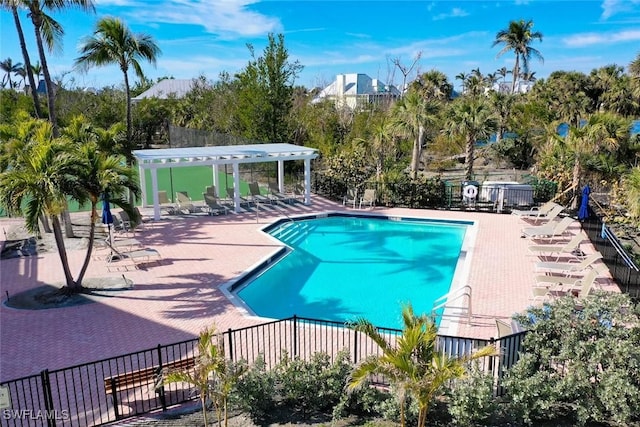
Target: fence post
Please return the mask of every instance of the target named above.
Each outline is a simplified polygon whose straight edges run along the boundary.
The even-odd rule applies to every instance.
[[[297,343],[298,339],[297,334],[297,315],[294,314],[293,319],[293,357],[297,356],[298,351],[297,350]]]
[[[232,329],[230,328],[228,328],[227,335],[228,333],[228,338],[229,354],[229,358],[232,362],[234,361],[233,352],[233,348]]]
[[[353,362],[355,365],[358,361],[358,332],[354,330],[354,347]]]
[[[53,401],[49,376],[49,372],[45,369],[40,374],[41,378],[42,388],[44,400],[47,423],[48,427],[56,427],[55,416],[51,416],[54,410],[53,405]]]
[[[164,383],[162,381],[157,391],[157,393],[159,396],[163,412],[167,410],[166,398],[165,393]],[[163,365],[162,354],[161,350],[162,346],[159,343],[157,347],[158,363],[159,365],[157,374],[160,379],[163,375]]]

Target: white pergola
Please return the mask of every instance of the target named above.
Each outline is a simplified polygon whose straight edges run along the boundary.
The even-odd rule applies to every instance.
[[[299,160],[304,160],[304,204],[310,204],[310,184],[311,160],[316,158],[318,154],[316,149],[283,143],[263,144],[223,146],[136,150],[132,153],[138,162],[143,206],[149,206],[146,195],[145,169],[150,170],[154,212],[154,220],[160,220],[160,206],[158,196],[158,188],[157,169],[166,168],[212,165],[213,184],[218,192],[218,169],[220,165],[232,165],[233,171],[234,199],[234,209],[237,213],[241,212],[239,188],[240,182],[239,164],[245,163],[278,162],[278,189],[284,193],[284,161]]]

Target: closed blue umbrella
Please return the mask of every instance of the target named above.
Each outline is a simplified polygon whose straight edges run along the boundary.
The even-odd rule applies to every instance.
[[[113,245],[111,229],[111,224],[113,224],[113,217],[110,211],[110,207],[108,191],[103,193],[103,198],[102,202],[103,206],[102,211],[102,223],[107,225],[108,229],[109,237],[109,242]]]
[[[578,218],[579,220],[583,220],[589,217],[588,206],[588,202],[590,193],[590,189],[589,185],[585,185],[585,186],[582,191],[581,203],[579,209],[578,214]]]

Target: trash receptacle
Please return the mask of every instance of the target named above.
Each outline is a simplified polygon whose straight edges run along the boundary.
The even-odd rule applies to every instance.
[[[462,196],[463,201],[467,202],[467,203],[476,201],[478,194],[478,190],[481,184],[477,181],[468,180],[470,181],[463,181],[461,190]]]

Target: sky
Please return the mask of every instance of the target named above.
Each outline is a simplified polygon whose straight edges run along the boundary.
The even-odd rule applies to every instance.
[[[542,33],[543,39],[532,44],[545,60],[531,59],[530,68],[538,79],[548,77],[551,72],[559,70],[589,73],[593,69],[612,64],[627,67],[640,53],[640,0],[544,1],[532,0],[494,1],[406,1],[274,0],[266,1],[231,0],[95,0],[95,15],[73,10],[50,13],[66,31],[60,49],[47,57],[52,76],[72,88],[122,86],[122,74],[117,67],[92,68],[86,74],[75,70],[73,65],[83,38],[92,35],[98,18],[112,16],[122,19],[133,32],[151,35],[162,51],[155,66],[143,63],[144,74],[151,79],[165,76],[188,79],[203,75],[215,82],[221,72],[235,73],[243,69],[251,59],[247,44],[252,44],[257,55],[262,55],[269,33],[283,33],[291,61],[298,61],[304,67],[294,83],[309,88],[326,86],[340,73],[363,73],[389,84],[401,85],[403,78],[394,61],[407,68],[421,55],[409,77],[434,69],[444,72],[457,89],[461,83],[454,76],[479,68],[483,74],[492,73],[503,67],[513,69],[514,57],[512,51],[499,56],[500,46],[492,47],[497,32],[508,27],[510,21],[523,19],[534,21],[534,30]],[[3,10],[0,14],[0,59],[11,58],[14,63],[23,62],[12,14]],[[37,59],[33,28],[25,13],[21,16],[32,63]]]

